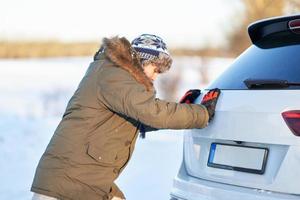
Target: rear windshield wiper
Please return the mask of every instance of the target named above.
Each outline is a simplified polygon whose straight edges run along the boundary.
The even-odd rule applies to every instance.
[[[300,82],[290,82],[286,80],[274,79],[246,79],[245,81],[244,79],[244,84],[249,88],[247,89],[251,89],[268,88],[285,88],[291,86],[300,86]]]

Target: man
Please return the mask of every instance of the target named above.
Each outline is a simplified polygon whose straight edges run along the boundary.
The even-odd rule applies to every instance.
[[[210,101],[215,103],[207,106],[193,104],[168,102],[155,98],[155,91],[153,83],[159,73],[163,73],[170,68],[172,60],[162,39],[154,35],[144,34],[134,40],[131,44],[127,39],[116,37],[110,39],[104,38],[101,49],[96,54],[94,59],[67,106],[64,115],[38,165],[31,189],[35,194],[33,199],[90,200],[125,199],[123,194],[114,183],[116,179],[127,164],[133,152],[139,129],[177,129],[204,128],[212,117],[215,109],[216,98]]]

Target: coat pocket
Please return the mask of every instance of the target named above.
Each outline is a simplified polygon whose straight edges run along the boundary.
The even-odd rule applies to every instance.
[[[113,148],[108,148],[104,146],[99,147],[90,143],[88,146],[87,153],[90,157],[91,157],[101,165],[106,166],[113,166],[113,165],[117,159],[117,150]]]

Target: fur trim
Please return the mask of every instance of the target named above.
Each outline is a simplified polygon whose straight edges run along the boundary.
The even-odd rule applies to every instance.
[[[129,72],[138,82],[144,85],[149,92],[152,88],[153,90],[153,85],[152,81],[148,78],[144,72],[141,64],[139,60],[140,60],[134,49],[133,50],[130,43],[126,38],[122,37],[120,39],[117,35],[116,37],[110,38],[111,39],[105,38],[103,40],[103,45],[105,56],[117,65],[117,66],[122,68]]]

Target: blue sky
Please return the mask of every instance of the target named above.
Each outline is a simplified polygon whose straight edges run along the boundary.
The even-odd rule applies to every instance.
[[[237,1],[231,0],[155,0],[148,1],[142,0],[72,0],[0,0],[0,39],[3,40],[23,40],[56,39],[66,41],[76,41],[99,40],[103,37],[116,35],[125,36],[131,39],[140,34],[145,33],[151,33],[159,35],[164,38],[169,46],[192,47],[196,47],[207,44],[219,44],[224,42],[224,31],[232,24],[231,20],[237,9],[241,8]]]

